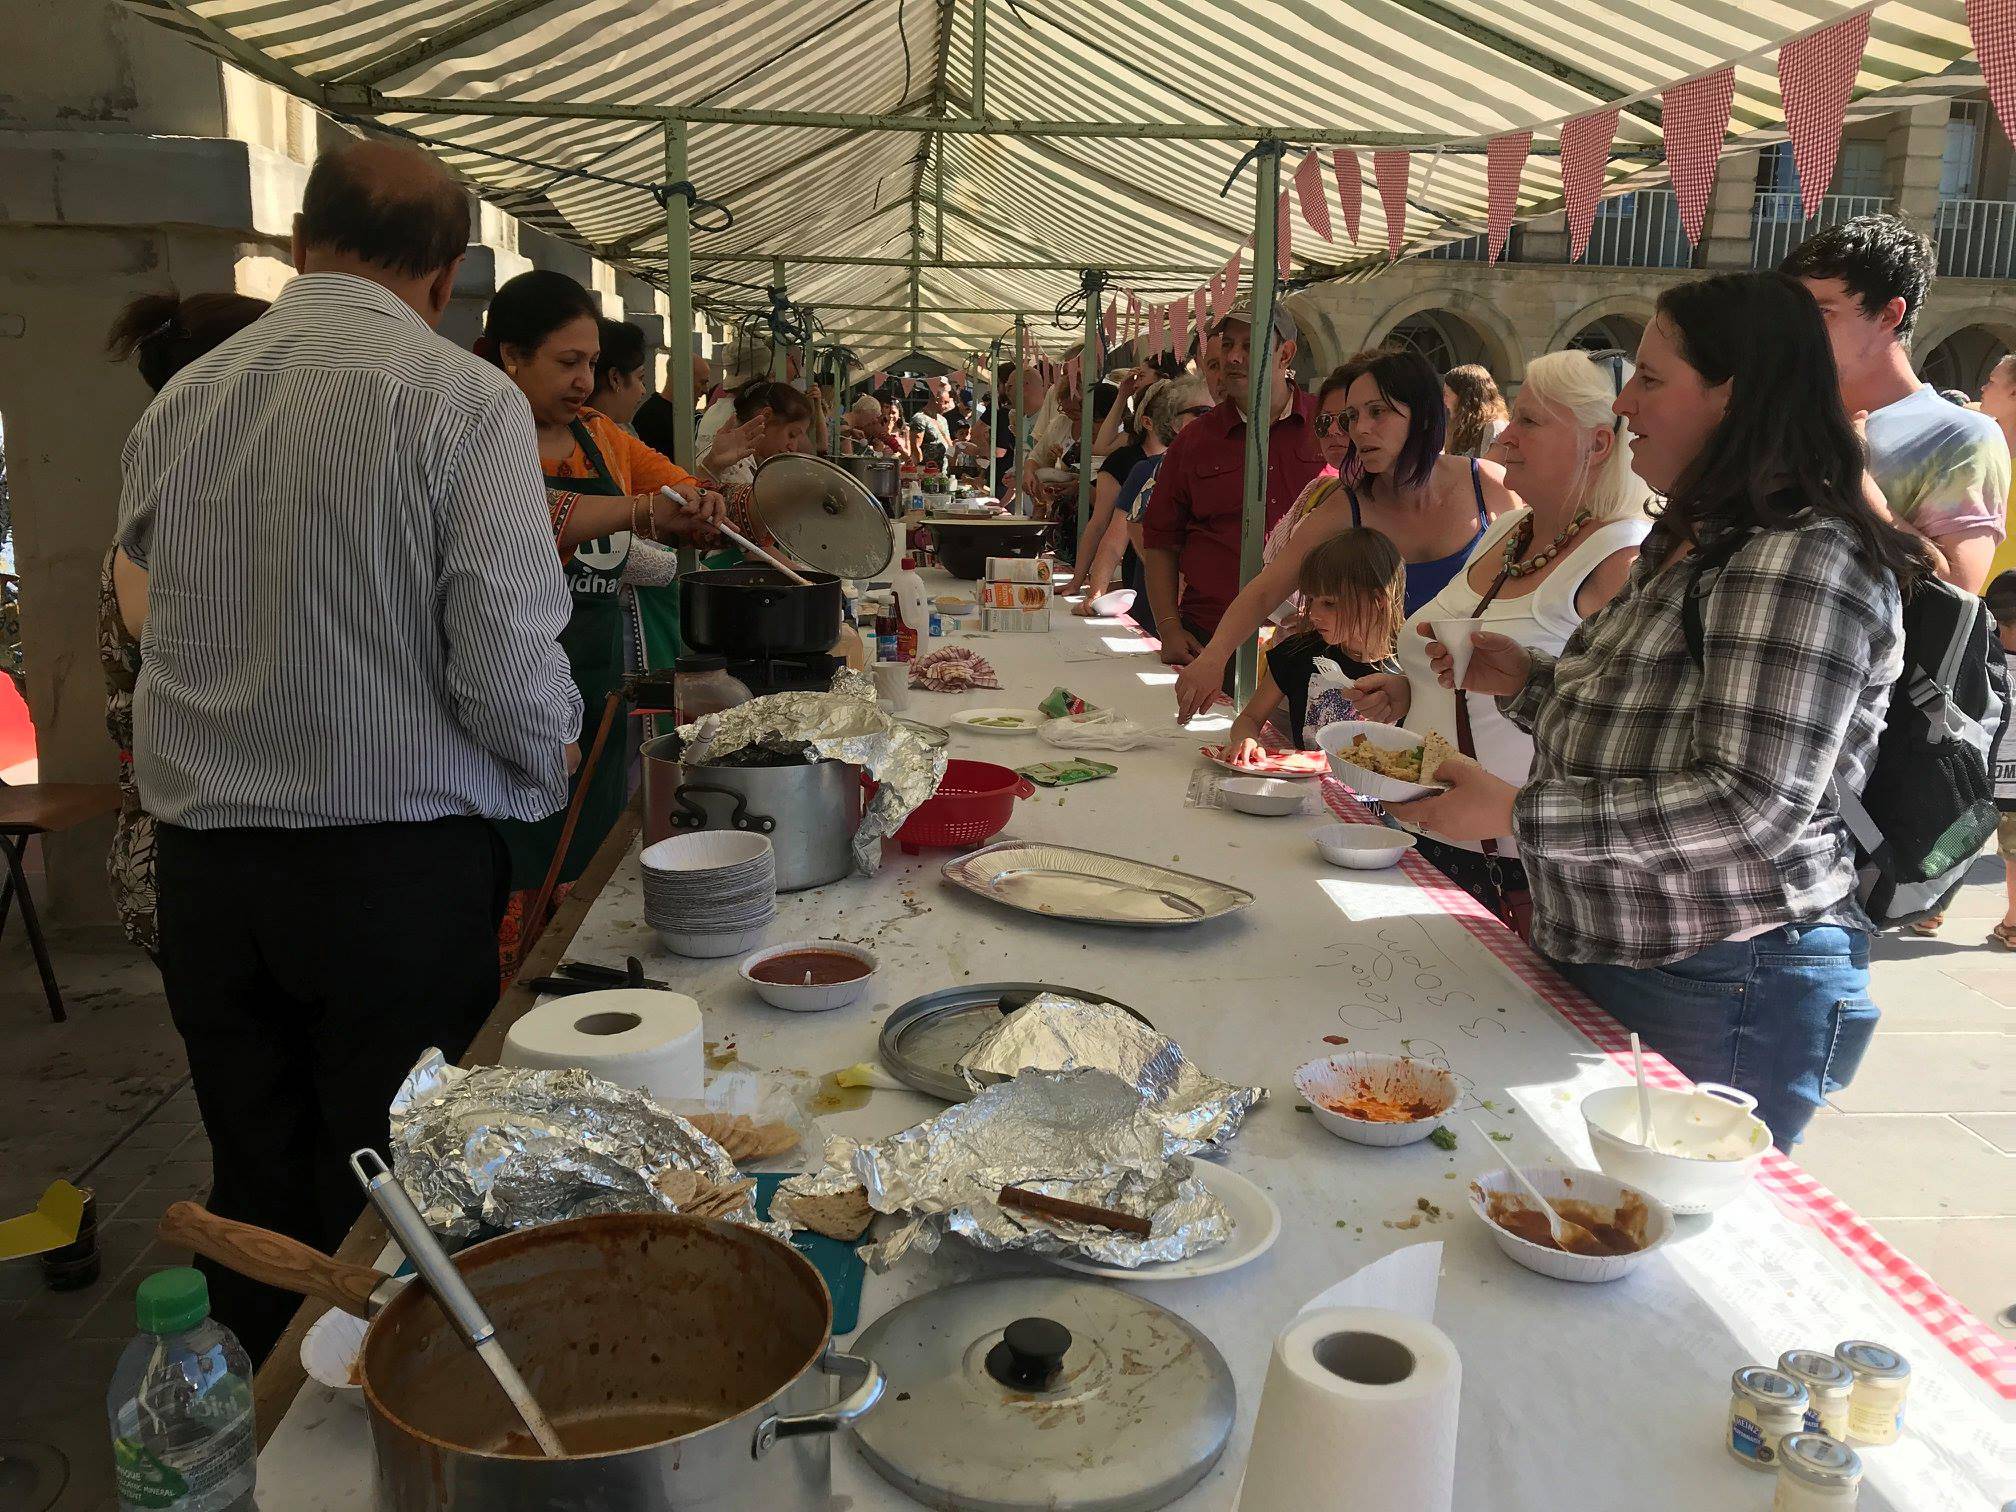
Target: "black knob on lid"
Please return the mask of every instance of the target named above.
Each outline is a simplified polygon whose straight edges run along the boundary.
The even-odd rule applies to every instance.
[[[1029,1317],[1016,1320],[1005,1328],[1002,1341],[989,1352],[984,1363],[989,1374],[1002,1384],[1018,1390],[1035,1392],[1049,1389],[1062,1373],[1062,1363],[1074,1340],[1066,1326],[1047,1318]]]

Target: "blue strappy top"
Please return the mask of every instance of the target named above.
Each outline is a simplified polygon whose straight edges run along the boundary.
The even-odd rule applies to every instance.
[[[1405,564],[1405,613],[1410,616],[1434,598],[1462,569],[1490,523],[1483,496],[1478,461],[1472,458],[1469,464],[1478,517],[1478,528],[1469,541],[1453,553],[1441,558]],[[1353,489],[1347,489],[1354,527],[1361,525],[1360,500]]]

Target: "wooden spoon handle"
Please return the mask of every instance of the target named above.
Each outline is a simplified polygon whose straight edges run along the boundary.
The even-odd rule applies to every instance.
[[[1104,1228],[1142,1238],[1149,1238],[1153,1232],[1150,1220],[1135,1215],[1049,1196],[1010,1185],[1002,1188],[997,1200],[1001,1206],[1020,1210],[1041,1217],[1061,1219]]]
[[[157,1237],[170,1246],[193,1251],[245,1277],[284,1290],[319,1299],[360,1318],[372,1317],[371,1296],[386,1277],[379,1270],[338,1261],[287,1236],[215,1215],[193,1201],[179,1201],[168,1208],[157,1224]]]

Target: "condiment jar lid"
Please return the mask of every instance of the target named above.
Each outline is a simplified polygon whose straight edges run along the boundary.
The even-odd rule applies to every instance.
[[[1773,1368],[1752,1365],[1740,1368],[1732,1375],[1732,1388],[1735,1394],[1764,1405],[1785,1408],[1804,1408],[1808,1400],[1808,1392],[1803,1383]]]
[[[894,552],[890,519],[880,502],[851,473],[820,457],[784,452],[765,460],[757,470],[750,495],[753,518],[801,562],[844,579],[867,580],[886,569]]]
[[[1910,1375],[1910,1365],[1900,1354],[1886,1346],[1869,1341],[1851,1340],[1838,1344],[1834,1355],[1851,1370],[1857,1378],[1876,1379],[1902,1379]]]
[[[1807,1384],[1809,1388],[1844,1389],[1852,1387],[1853,1375],[1848,1366],[1834,1355],[1814,1350],[1795,1350],[1787,1351],[1780,1356],[1778,1366],[1780,1371]]]
[[[956,1285],[907,1300],[862,1331],[854,1350],[881,1363],[889,1378],[883,1399],[853,1428],[865,1457],[885,1479],[929,1506],[961,1509],[1098,1508],[1105,1512],[1144,1512],[1173,1502],[1201,1480],[1223,1453],[1235,1420],[1235,1391],[1229,1368],[1215,1346],[1183,1318],[1131,1293],[1092,1283],[1043,1277],[1018,1277]]]
[[[1824,1433],[1799,1432],[1784,1436],[1778,1444],[1778,1462],[1781,1473],[1818,1488],[1833,1490],[1851,1488],[1860,1482],[1864,1468],[1858,1454],[1846,1445]]]

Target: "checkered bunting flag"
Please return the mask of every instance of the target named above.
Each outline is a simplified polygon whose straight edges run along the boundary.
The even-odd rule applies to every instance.
[[[1359,241],[1363,192],[1362,169],[1356,152],[1348,148],[1338,148],[1333,152],[1332,165],[1344,226],[1350,240],[1354,245]]]
[[[1706,209],[1730,116],[1733,97],[1733,67],[1728,66],[1683,82],[1665,91],[1662,100],[1665,139],[1669,171],[1689,245],[1700,244]]]
[[[1496,263],[1506,244],[1516,207],[1519,185],[1532,140],[1532,132],[1521,132],[1492,139],[1487,148],[1488,204],[1488,262]]]
[[[1979,63],[1990,98],[2006,136],[2016,140],[2016,0],[1967,0],[1965,12]]]
[[[1323,183],[1321,158],[1312,150],[1297,168],[1293,181],[1298,205],[1304,223],[1325,242],[1334,240],[1332,223]]]
[[[1243,246],[1235,248],[1220,275],[1221,282],[1215,292],[1213,314],[1220,319],[1225,315],[1237,296],[1243,251]]]
[[[1404,245],[1411,154],[1398,150],[1374,152],[1375,179],[1385,214],[1389,257],[1398,260]]]
[[[1574,118],[1563,125],[1560,136],[1560,162],[1566,215],[1571,239],[1570,262],[1580,260],[1586,250],[1598,206],[1608,158],[1618,125],[1619,108],[1613,107]]]
[[[1779,52],[1778,69],[1784,117],[1791,142],[1806,217],[1815,216],[1833,179],[1847,105],[1870,32],[1870,13],[1864,10],[1827,29],[1786,42]]]

